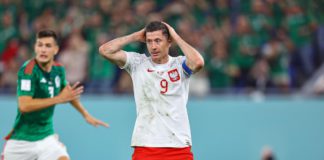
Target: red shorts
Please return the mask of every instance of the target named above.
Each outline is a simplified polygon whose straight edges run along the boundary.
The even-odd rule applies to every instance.
[[[193,160],[193,154],[191,151],[191,147],[179,148],[167,148],[149,147],[134,147],[134,152],[132,156],[132,160]]]

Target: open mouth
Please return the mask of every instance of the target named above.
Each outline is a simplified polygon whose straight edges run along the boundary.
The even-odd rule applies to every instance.
[[[45,59],[49,57],[46,55],[40,55],[40,58]]]
[[[40,57],[45,58],[47,58],[47,55],[40,55]]]
[[[153,58],[154,57],[155,57],[159,55],[159,52],[154,52],[151,54]]]

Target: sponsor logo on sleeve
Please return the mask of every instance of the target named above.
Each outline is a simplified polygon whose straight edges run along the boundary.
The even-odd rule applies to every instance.
[[[21,82],[21,90],[24,91],[31,91],[31,80],[22,79]]]

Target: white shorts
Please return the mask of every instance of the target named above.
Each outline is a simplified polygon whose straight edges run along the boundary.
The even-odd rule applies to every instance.
[[[18,140],[8,140],[5,145],[1,156],[1,160],[56,160],[61,157],[64,156],[69,157],[67,150],[63,143],[59,142],[58,135],[54,134],[47,137],[41,140],[32,142],[28,141]]]

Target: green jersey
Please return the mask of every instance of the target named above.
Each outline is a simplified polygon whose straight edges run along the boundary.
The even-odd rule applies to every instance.
[[[37,64],[35,58],[26,62],[20,69],[18,73],[17,90],[17,96],[30,96],[36,99],[46,98],[50,98],[55,96],[59,94],[62,89],[66,86],[67,82],[65,78],[65,72],[64,67],[56,63],[52,67],[51,72],[46,72],[41,69]],[[21,113],[19,109],[16,118],[13,130],[9,138],[12,139],[31,141],[35,141],[40,140],[54,133],[53,124],[53,116],[55,104],[47,108],[32,112],[26,113]]]

